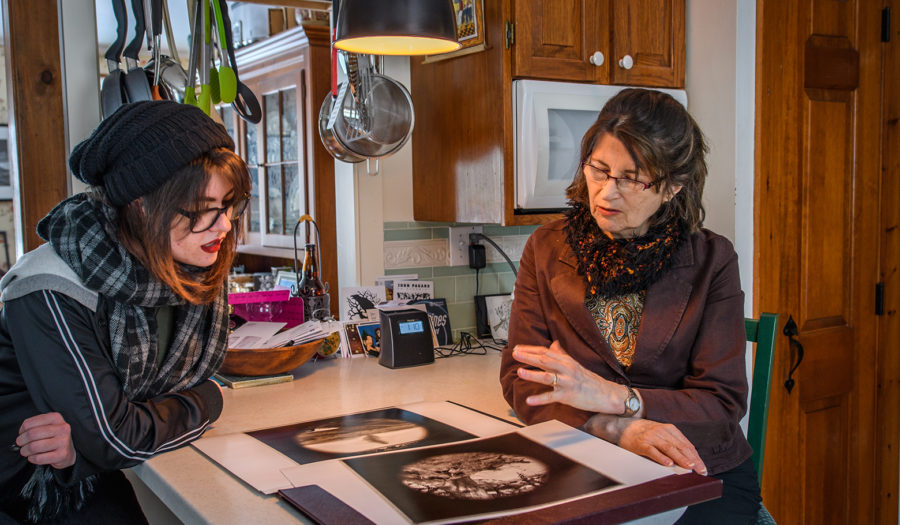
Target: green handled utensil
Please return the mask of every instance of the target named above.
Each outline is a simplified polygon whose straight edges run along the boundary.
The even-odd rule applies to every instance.
[[[222,102],[230,103],[235,100],[237,93],[237,79],[234,70],[229,66],[228,59],[223,49],[223,43],[227,43],[223,16],[218,0],[213,0],[213,4],[218,31],[217,45],[221,64],[218,73],[218,80],[219,92]]]
[[[199,35],[201,34],[201,20],[200,7],[199,3],[194,3],[193,16],[191,27],[192,29],[191,36],[189,60],[188,79],[185,87],[183,103],[199,107],[195,89],[195,77],[202,39]]]
[[[198,99],[198,107],[208,115],[210,114],[211,102],[211,91],[209,69],[209,64],[210,60],[209,53],[210,8],[208,0],[199,0],[203,5],[201,6],[203,34],[202,41],[200,45],[201,51],[201,56],[199,68],[201,79],[201,90]]]
[[[205,39],[208,55],[208,62],[204,63],[204,67],[208,67],[209,75],[210,97],[212,104],[217,104],[221,102],[218,73],[215,67],[214,46],[214,42],[211,15],[209,4],[209,0],[204,0],[206,8],[208,12],[208,17],[205,24]]]

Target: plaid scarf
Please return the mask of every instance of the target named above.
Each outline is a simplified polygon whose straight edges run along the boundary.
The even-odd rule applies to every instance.
[[[132,401],[143,401],[164,393],[185,390],[209,378],[219,367],[224,359],[226,348],[227,311],[224,287],[221,295],[211,304],[192,305],[180,297],[168,286],[157,279],[118,242],[116,233],[117,213],[114,208],[86,194],[79,194],[64,200],[39,222],[37,231],[75,272],[86,287],[99,293],[105,299],[99,303],[107,310],[109,322],[108,326],[113,359],[126,395]],[[156,309],[168,305],[175,307],[174,336],[165,359],[157,366],[158,347]],[[187,267],[198,273],[203,269]]]
[[[650,228],[646,234],[634,238],[622,239],[610,239],[599,227],[588,208],[577,202],[566,213],[566,241],[576,256],[578,263],[578,273],[585,276],[586,288],[585,301],[595,301],[597,296],[608,298],[647,290],[654,283],[670,268],[675,250],[688,236],[684,224],[678,218]]]

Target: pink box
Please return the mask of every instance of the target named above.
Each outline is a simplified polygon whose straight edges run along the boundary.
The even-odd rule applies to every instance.
[[[303,323],[303,301],[300,297],[291,298],[289,289],[279,289],[277,290],[236,293],[228,293],[228,303],[233,306],[234,314],[248,321],[281,322],[287,323],[286,329]]]

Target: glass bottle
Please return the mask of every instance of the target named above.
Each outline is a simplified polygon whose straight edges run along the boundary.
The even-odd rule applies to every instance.
[[[330,302],[326,287],[319,278],[318,261],[315,243],[308,243],[305,247],[305,254],[302,269],[302,276],[298,286],[298,296],[302,298],[304,303],[304,321],[315,319],[322,320],[330,315]]]

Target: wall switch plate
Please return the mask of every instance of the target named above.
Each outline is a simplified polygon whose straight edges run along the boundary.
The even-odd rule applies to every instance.
[[[482,226],[451,226],[449,229],[449,240],[450,266],[468,266],[469,262],[468,249],[470,233],[482,233]]]

